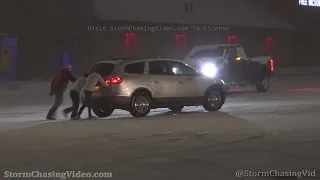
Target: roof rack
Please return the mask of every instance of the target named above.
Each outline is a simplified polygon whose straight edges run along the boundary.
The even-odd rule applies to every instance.
[[[127,60],[138,59],[142,59],[153,58],[151,59],[157,58],[161,58],[159,57],[120,57],[116,58],[112,58],[111,60],[115,60],[113,61],[120,60]]]
[[[113,58],[110,60],[122,60],[127,59],[131,59],[133,58],[123,57],[119,57],[117,58]]]

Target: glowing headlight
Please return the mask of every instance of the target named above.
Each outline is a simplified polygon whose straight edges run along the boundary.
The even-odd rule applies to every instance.
[[[217,68],[214,64],[208,63],[206,64],[204,64],[201,68],[201,73],[205,75],[206,76],[211,77],[215,77],[217,72]]]
[[[178,69],[174,67],[175,68],[172,68],[173,73],[175,73],[176,74],[178,70]]]

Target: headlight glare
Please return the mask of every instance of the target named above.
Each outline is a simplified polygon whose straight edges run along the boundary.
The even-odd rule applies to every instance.
[[[214,64],[208,63],[204,64],[201,68],[201,73],[208,77],[215,77],[217,73],[217,68]]]

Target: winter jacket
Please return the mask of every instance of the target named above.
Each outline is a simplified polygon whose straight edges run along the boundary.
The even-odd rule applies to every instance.
[[[70,71],[69,71],[65,69],[63,70],[61,70],[56,77],[52,80],[51,85],[51,93],[55,93],[53,92],[57,89],[66,89],[68,85],[69,81],[75,82],[77,79],[74,77],[73,76]]]
[[[96,74],[95,72],[91,74],[87,77],[85,86],[82,88],[85,90],[90,91],[94,91],[96,90],[96,86],[99,82],[101,86],[108,86],[101,76],[97,73]]]
[[[85,77],[81,77],[79,78],[74,82],[76,83],[73,83],[70,89],[70,90],[74,91],[78,93],[80,93],[84,86],[85,86],[86,82],[86,78]]]

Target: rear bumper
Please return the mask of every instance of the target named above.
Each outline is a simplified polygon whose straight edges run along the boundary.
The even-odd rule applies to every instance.
[[[274,71],[270,71],[269,73],[269,77],[275,76],[274,75]]]
[[[93,97],[93,101],[98,103],[100,105],[106,105],[111,106],[116,109],[125,109],[125,110],[130,108],[131,106],[131,99],[130,97],[122,96],[109,96],[107,97]]]
[[[271,71],[270,67],[267,71],[267,75],[268,77],[272,77],[274,75],[274,71]]]

